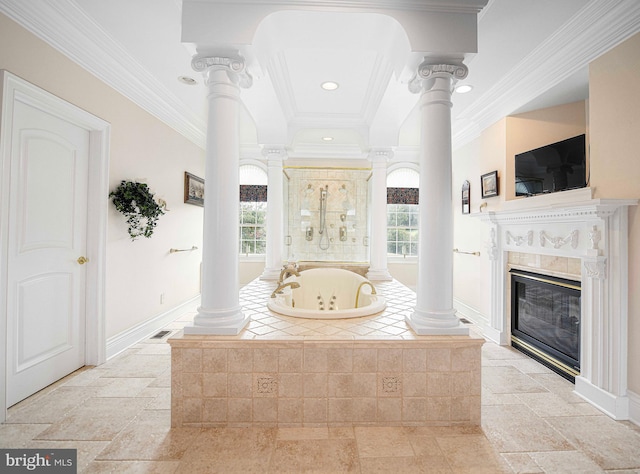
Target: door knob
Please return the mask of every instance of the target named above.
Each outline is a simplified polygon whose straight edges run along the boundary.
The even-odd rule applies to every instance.
[[[83,256],[80,256],[77,260],[77,261],[81,266],[89,261],[89,259]]]

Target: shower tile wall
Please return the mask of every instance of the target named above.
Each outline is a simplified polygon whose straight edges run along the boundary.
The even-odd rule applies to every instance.
[[[287,168],[286,173],[289,178],[286,200],[288,206],[287,215],[288,228],[286,232],[286,256],[288,260],[308,261],[368,262],[368,221],[367,217],[368,197],[368,180],[372,171],[364,169],[321,169]],[[320,202],[322,189],[327,189],[326,222],[326,236],[320,235]],[[340,241],[340,228],[345,226],[346,240]],[[312,233],[311,240],[307,240],[308,233]]]

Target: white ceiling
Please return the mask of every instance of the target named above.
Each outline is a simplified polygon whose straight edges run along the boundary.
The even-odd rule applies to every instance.
[[[414,61],[406,34],[397,21],[380,14],[293,10],[270,15],[258,25],[252,44],[242,50],[255,83],[241,94],[246,107],[242,120],[241,141],[247,146],[266,145],[286,145],[293,156],[306,157],[358,158],[365,156],[371,147],[416,147],[419,142],[419,120],[415,108],[418,98],[407,90],[407,65]],[[480,131],[506,115],[588,98],[588,63],[628,37],[640,31],[640,3],[636,0],[491,0],[478,16],[478,53],[464,58],[470,74],[463,82],[474,86],[470,94],[453,94],[453,144],[458,147],[478,135]],[[204,146],[206,119],[206,89],[200,76],[190,68],[195,47],[181,42],[182,0],[0,0],[0,10],[199,145]],[[407,10],[424,8],[420,0],[375,1],[379,4],[400,5]],[[341,87],[335,92],[322,91],[319,84],[327,79],[339,82]],[[177,79],[181,76],[192,76],[199,84],[188,86]],[[228,18],[234,28],[243,28],[242,18]],[[463,0],[455,0],[442,5],[459,8]],[[246,4],[261,4],[263,0],[241,0]],[[287,0],[286,4],[309,3],[305,0]],[[323,142],[322,136],[333,136],[333,142]],[[363,4],[364,0],[352,0],[349,5]],[[223,0],[207,0],[215,4],[224,4]]]

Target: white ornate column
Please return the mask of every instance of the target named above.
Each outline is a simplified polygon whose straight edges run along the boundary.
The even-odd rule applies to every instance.
[[[371,204],[372,208],[370,212],[371,218],[370,245],[370,266],[367,275],[368,280],[383,281],[390,281],[392,278],[387,267],[387,215],[386,211],[387,199],[387,187],[386,182],[387,172],[387,163],[393,154],[390,150],[375,150],[370,153],[369,158],[372,163],[371,195]]]
[[[283,223],[284,207],[283,184],[283,160],[286,159],[286,153],[284,147],[264,147],[263,152],[267,159],[268,169],[266,231],[267,238],[266,243],[266,257],[265,268],[260,278],[264,280],[277,280],[280,274],[283,261]]]
[[[192,326],[185,327],[184,334],[208,334],[237,335],[251,319],[244,315],[239,304],[239,131],[240,87],[249,87],[252,81],[245,69],[244,60],[239,57],[194,57],[192,65],[195,70],[203,73],[208,87],[208,118],[205,160],[205,182],[201,304]]]
[[[420,93],[421,132],[419,228],[417,294],[415,311],[406,317],[407,322],[416,333],[423,335],[433,334],[466,335],[469,330],[457,319],[453,305],[453,214],[452,189],[451,96],[455,80],[466,77],[468,70],[463,64],[434,63],[426,59],[419,67],[416,75],[409,85],[410,92]]]

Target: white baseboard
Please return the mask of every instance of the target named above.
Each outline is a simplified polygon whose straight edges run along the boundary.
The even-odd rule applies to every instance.
[[[491,330],[488,320],[484,315],[475,309],[458,300],[454,298],[453,305],[457,316],[464,318],[470,321],[486,336],[487,331]]]
[[[629,400],[629,421],[630,421],[639,426],[640,426],[640,395],[628,390],[627,393]]]
[[[139,324],[119,334],[108,339],[106,350],[107,360],[111,358],[135,344],[149,337],[185,313],[191,311],[195,311],[200,303],[200,295],[197,296],[169,310]]]
[[[627,396],[617,396],[606,391],[594,385],[585,378],[578,376],[575,379],[575,393],[615,420],[630,420],[630,398]]]

